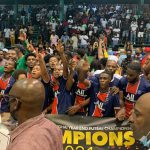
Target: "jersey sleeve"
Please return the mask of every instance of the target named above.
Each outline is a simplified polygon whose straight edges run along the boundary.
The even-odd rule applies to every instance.
[[[4,94],[7,94],[5,95],[9,94],[10,91],[15,82],[15,79],[12,77],[11,77],[7,86],[4,92]]]
[[[50,82],[46,83],[42,80],[40,81],[43,83],[45,91],[45,99],[44,103],[43,110],[47,108],[52,102],[54,97],[54,93],[52,88],[50,84]]]
[[[146,93],[150,92],[150,83],[146,81],[145,80],[145,85]]]
[[[118,86],[120,90],[120,91],[124,91],[123,90],[127,84],[127,81],[125,77],[122,77],[119,82],[118,85]]]
[[[119,109],[120,108],[120,104],[119,95],[117,93],[115,96],[114,94],[113,101],[113,105],[114,109]]]

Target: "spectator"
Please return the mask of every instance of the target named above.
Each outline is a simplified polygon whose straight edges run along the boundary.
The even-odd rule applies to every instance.
[[[136,37],[138,26],[137,21],[134,19],[131,23],[130,29],[131,27],[130,32],[131,36],[130,34],[130,39],[132,43],[132,44],[136,44]]]
[[[43,149],[48,150],[55,150],[53,149],[59,150],[63,149],[62,144],[62,135],[60,130],[56,125],[45,118],[43,114],[41,114],[44,100],[44,94],[45,94],[43,85],[38,81],[36,80],[31,79],[29,80],[21,80],[17,81],[13,87],[10,92],[9,98],[11,98],[10,103],[10,111],[12,115],[13,118],[18,120],[18,122],[19,126],[11,133],[11,141],[7,149],[7,150],[24,149],[29,149],[27,150],[35,149],[39,150]],[[28,111],[32,109],[32,112]]]

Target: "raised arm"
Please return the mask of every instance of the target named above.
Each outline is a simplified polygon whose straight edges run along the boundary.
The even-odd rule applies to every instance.
[[[50,77],[47,71],[46,66],[44,60],[45,59],[43,59],[41,54],[38,54],[39,62],[39,63],[41,70],[41,75],[44,82],[47,83],[50,81]]]
[[[66,85],[66,89],[69,91],[70,91],[74,82],[74,76],[76,64],[75,60],[72,59],[69,65],[69,72],[70,70],[68,77]]]
[[[101,38],[99,41],[98,54],[98,59],[100,59],[104,58],[104,53],[103,49],[104,47],[103,46],[105,45],[103,40]]]
[[[57,45],[56,48],[60,56],[63,66],[63,77],[67,79],[68,77],[68,66],[66,57],[64,51],[64,47],[61,41],[62,40],[59,40]]]

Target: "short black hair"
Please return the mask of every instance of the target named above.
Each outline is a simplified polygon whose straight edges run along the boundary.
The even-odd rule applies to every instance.
[[[83,58],[86,53],[84,49],[78,49],[77,52],[80,57]]]
[[[65,51],[65,55],[67,55],[67,60],[69,60],[73,58],[73,56],[71,52],[69,51]]]
[[[23,69],[18,69],[20,70],[16,70],[13,75],[14,79],[17,80],[18,80],[20,74],[24,74],[27,78],[27,71]]]
[[[113,72],[111,71],[106,70],[102,72],[103,73],[100,73],[99,77],[101,74],[108,74],[110,77],[112,81],[113,78]]]
[[[32,56],[36,58],[36,54],[32,53],[27,54],[25,57],[26,62],[28,58],[30,56]]]
[[[18,44],[14,44],[16,45],[12,46],[12,48],[18,48],[20,51],[21,52],[24,54],[25,50],[26,49],[22,46],[24,45]]]
[[[141,73],[141,66],[140,62],[136,61],[131,62],[129,65],[128,63],[127,70],[128,68],[137,72],[137,73]]]
[[[90,67],[91,72],[94,68],[94,71],[99,70],[101,70],[101,64],[100,60],[94,59],[96,60],[93,60],[90,66]]]
[[[100,63],[104,66],[105,69],[107,62],[108,59],[106,58],[101,58],[103,59],[100,59]]]

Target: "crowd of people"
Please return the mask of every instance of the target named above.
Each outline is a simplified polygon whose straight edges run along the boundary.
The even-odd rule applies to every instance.
[[[149,9],[145,8],[141,11],[136,8],[138,6],[130,7],[132,6],[110,5],[73,5],[65,6],[65,19],[61,20],[59,18],[59,9],[58,5],[54,6],[41,6],[33,7],[31,6],[21,9],[16,15],[12,8],[6,7],[2,7],[0,11],[1,15],[0,16],[0,34],[0,40],[1,38],[0,48],[4,47],[9,47],[15,44],[18,40],[19,31],[22,30],[28,34],[29,41],[37,45],[38,44],[48,45],[53,49],[56,45],[57,38],[61,38],[67,49],[74,50],[81,48],[85,49],[91,55],[93,49],[94,43],[98,41],[99,34],[103,38],[107,47],[112,47],[113,49],[117,49],[117,45],[129,41],[133,44],[149,44],[150,38],[150,22]],[[37,31],[38,33],[36,39],[38,41],[35,41],[34,33]]]
[[[67,18],[61,22],[58,19],[58,12],[54,10],[35,8],[29,7],[28,13],[24,10],[21,11],[19,21],[22,21],[21,26],[15,25],[10,21],[13,17],[9,16],[14,13],[5,11],[1,13],[1,21],[4,15],[8,19],[11,26],[7,26],[7,22],[1,23],[0,60],[0,113],[12,113],[15,120],[18,116],[16,115],[24,101],[19,96],[20,101],[15,108],[9,106],[9,100],[13,86],[17,82],[26,79],[35,79],[40,81],[44,87],[44,104],[40,103],[44,114],[55,114],[78,115],[97,117],[115,117],[120,121],[130,118],[139,97],[146,93],[150,92],[150,47],[142,45],[145,44],[150,44],[150,17],[148,13],[141,16],[134,13],[133,10],[126,7],[116,6],[83,6],[79,5],[78,7],[68,6],[65,16]],[[37,43],[34,43],[34,31],[35,25],[38,26],[39,35]],[[122,49],[117,45],[121,43],[125,44]],[[93,56],[92,62],[89,62],[89,56]],[[140,46],[136,48],[134,46],[137,42]],[[27,96],[32,97],[32,92]],[[110,49],[112,46],[112,52]],[[26,82],[21,82],[25,84]]]

